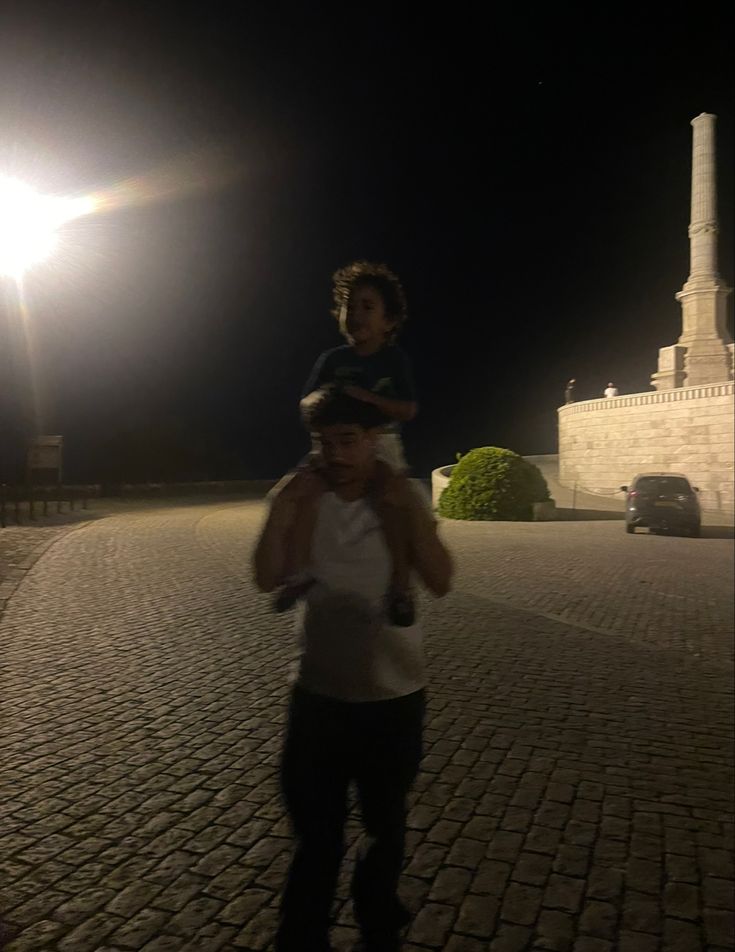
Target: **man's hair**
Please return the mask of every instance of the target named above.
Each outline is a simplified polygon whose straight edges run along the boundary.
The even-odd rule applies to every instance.
[[[333,293],[334,307],[331,314],[340,322],[344,310],[348,304],[351,293],[356,288],[362,286],[372,287],[381,295],[387,318],[395,324],[394,337],[407,318],[407,305],[405,293],[397,276],[384,264],[361,260],[352,263],[336,271],[333,277]]]
[[[347,394],[333,383],[319,388],[302,401],[302,415],[305,426],[311,431],[319,430],[327,426],[338,425],[356,425],[364,429],[370,429],[382,426],[389,422],[387,417],[374,406]]]

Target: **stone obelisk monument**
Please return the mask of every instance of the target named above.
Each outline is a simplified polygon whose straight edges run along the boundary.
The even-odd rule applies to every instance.
[[[658,368],[651,381],[655,389],[662,390],[685,386],[697,386],[733,380],[733,345],[726,326],[726,302],[731,289],[724,284],[718,273],[717,252],[718,223],[717,212],[715,131],[716,116],[703,113],[692,120],[693,134],[690,240],[690,274],[682,290],[675,295],[682,308],[682,332],[677,344],[660,349]]]

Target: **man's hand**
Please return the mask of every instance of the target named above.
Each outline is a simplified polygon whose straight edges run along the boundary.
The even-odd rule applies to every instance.
[[[370,391],[364,388],[354,385],[347,385],[343,387],[343,392],[352,397],[367,403],[375,403],[374,394]]]

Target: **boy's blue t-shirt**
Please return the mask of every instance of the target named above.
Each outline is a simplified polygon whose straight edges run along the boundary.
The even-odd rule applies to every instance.
[[[416,394],[411,364],[407,355],[395,345],[387,345],[372,355],[359,356],[349,344],[321,353],[308,378],[302,396],[307,395],[322,385],[333,383],[358,386],[388,398],[407,401],[416,401]]]

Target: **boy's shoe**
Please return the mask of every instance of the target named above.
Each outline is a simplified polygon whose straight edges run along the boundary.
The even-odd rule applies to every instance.
[[[387,614],[392,625],[399,627],[409,627],[414,625],[416,620],[416,615],[414,601],[410,592],[398,592],[394,591],[389,593],[388,597]]]
[[[281,613],[288,610],[293,607],[300,598],[302,598],[315,583],[315,579],[311,578],[308,578],[297,581],[292,581],[283,586],[273,600],[273,610],[277,613]]]

